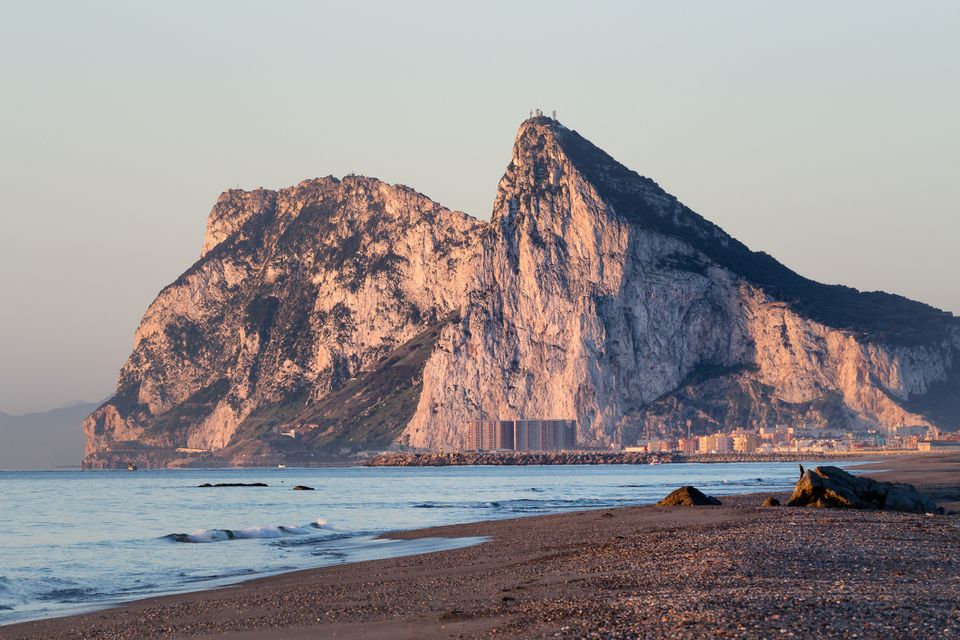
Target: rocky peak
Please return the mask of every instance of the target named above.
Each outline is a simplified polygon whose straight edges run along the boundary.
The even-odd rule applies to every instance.
[[[512,160],[501,181],[493,221],[515,215],[518,203],[525,202],[533,215],[540,215],[544,210],[539,204],[563,194],[564,176],[576,175],[577,194],[594,209],[612,215],[638,229],[642,229],[680,240],[705,259],[727,269],[787,304],[796,312],[812,319],[857,333],[865,339],[896,344],[918,344],[933,340],[947,339],[960,329],[960,318],[936,308],[883,292],[862,292],[847,286],[820,284],[795,273],[766,253],[753,251],[661,188],[656,182],[626,167],[577,132],[550,118],[539,116],[523,121],[517,134]]]
[[[644,432],[673,436],[688,420],[702,429],[801,421],[806,424],[843,424],[852,429],[872,424],[928,424],[928,419],[890,399],[926,394],[952,379],[948,373],[960,343],[956,317],[889,294],[863,294],[851,288],[822,285],[799,276],[764,253],[755,253],[646,178],[625,167],[576,132],[550,118],[536,117],[522,123],[496,198],[492,232],[484,239],[481,263],[483,283],[461,313],[462,321],[441,335],[441,346],[424,367],[424,396],[404,435],[412,446],[459,448],[465,444],[466,425],[477,419],[577,418],[580,442],[601,445],[630,442]]]
[[[235,233],[252,218],[262,215],[273,208],[276,204],[277,192],[261,188],[251,191],[247,191],[240,189],[231,189],[222,193],[208,216],[207,226],[201,256],[202,257],[219,244]]]
[[[277,191],[261,188],[253,190],[231,189],[221,194],[209,215],[201,258],[218,245],[239,232],[251,220],[265,224],[278,207],[286,216],[285,223],[289,223],[306,208],[318,206],[323,203],[336,202],[349,205],[345,211],[356,219],[366,216],[384,215],[397,219],[408,216],[407,223],[414,223],[416,218],[422,215],[431,215],[443,208],[416,191],[403,185],[392,185],[375,178],[351,174],[340,179],[330,176],[305,180],[294,186]],[[463,218],[466,214],[452,212],[450,214]]]
[[[511,161],[507,167],[498,188],[498,196],[495,202],[493,222],[517,213],[522,202],[532,214],[540,214],[539,200],[562,192],[562,178],[571,172],[572,166],[562,142],[566,128],[556,120],[542,116],[536,116],[521,123],[516,136]]]
[[[486,224],[440,205],[412,189],[361,176],[315,178],[281,190],[228,191],[219,198],[210,215],[202,257],[154,300],[136,333],[134,350],[121,372],[116,396],[95,412],[86,423],[89,453],[109,449],[116,440],[134,440],[168,452],[176,447],[218,450],[227,446],[238,431],[261,437],[262,412],[295,414],[376,365],[385,354],[429,330],[455,310],[475,269],[476,241]],[[417,371],[406,378],[408,386]]]

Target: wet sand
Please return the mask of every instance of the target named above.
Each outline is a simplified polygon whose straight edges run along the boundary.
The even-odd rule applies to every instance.
[[[0,638],[92,639],[159,638],[223,639],[556,637],[569,638],[837,637],[914,638],[960,638],[960,517],[787,508],[760,508],[764,494],[726,498],[722,507],[671,508],[637,507],[451,526],[400,533],[394,537],[449,536],[490,536],[487,544],[445,552],[295,572],[215,590],[146,600],[91,614],[0,627]],[[927,455],[885,459],[872,468],[878,479],[910,481],[953,504],[960,493],[960,455]]]

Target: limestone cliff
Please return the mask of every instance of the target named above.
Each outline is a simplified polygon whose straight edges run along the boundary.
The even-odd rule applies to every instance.
[[[642,432],[675,434],[690,422],[696,430],[783,423],[858,428],[875,425],[934,424],[950,429],[960,426],[960,326],[955,316],[897,296],[822,285],[798,276],[764,253],[755,253],[555,120],[537,117],[522,124],[488,224],[448,210],[406,187],[358,177],[317,179],[278,191],[228,191],[210,213],[201,259],[154,300],[136,333],[133,352],[121,371],[116,395],[85,421],[87,466],[111,466],[128,457],[154,464],[252,463],[336,454],[341,451],[385,447],[395,440],[416,447],[463,447],[469,423],[481,418],[577,418],[580,441],[595,444],[631,442]]]
[[[388,353],[444,320],[459,306],[467,277],[474,271],[475,239],[483,224],[461,213],[449,211],[415,191],[364,177],[314,179],[280,191],[229,191],[221,196],[210,215],[201,258],[153,301],[135,335],[133,352],[120,373],[117,393],[85,421],[87,464],[112,466],[115,457],[140,457],[142,446],[163,449],[174,458],[175,448],[221,451],[244,424],[249,439],[271,433],[275,424],[245,424],[267,408],[284,417],[322,399],[374,365]]]
[[[796,275],[765,254],[754,253],[666,193],[653,182],[628,170],[577,134],[548,118],[534,118],[521,125],[511,162],[499,186],[490,232],[482,241],[478,279],[457,324],[445,328],[425,369],[423,395],[403,438],[412,446],[459,448],[466,444],[466,425],[479,418],[578,418],[581,441],[594,444],[633,442],[642,431],[676,436],[690,420],[696,431],[780,423],[859,428],[872,425],[929,424],[933,419],[954,428],[960,418],[960,393],[934,388],[955,383],[960,334],[955,317],[900,297],[818,284]],[[931,390],[938,398],[923,402]]]

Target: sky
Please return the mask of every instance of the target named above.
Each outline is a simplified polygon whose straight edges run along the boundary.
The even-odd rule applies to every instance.
[[[900,294],[960,314],[960,117],[960,3],[863,1],[790,3],[750,2],[477,2],[42,2],[0,2],[0,412],[21,413],[109,396],[140,318],[157,293],[198,258],[207,214],[221,191],[230,188],[283,188],[310,177],[356,172],[411,186],[449,207],[487,219],[518,126],[532,108],[558,111],[559,119],[750,246],[817,280]]]

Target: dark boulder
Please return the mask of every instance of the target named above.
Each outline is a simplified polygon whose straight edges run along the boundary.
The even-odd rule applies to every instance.
[[[293,487],[293,490],[302,491],[312,491],[315,489],[313,488],[308,486],[302,485],[297,485]]]
[[[920,492],[912,484],[902,483],[881,482],[868,478],[855,476],[836,467],[825,466],[806,471],[795,487],[787,506],[804,506],[828,508],[877,509],[918,513],[939,513],[937,506],[926,496]]]
[[[768,496],[764,501],[762,505],[764,507],[772,507],[781,506],[780,502],[776,497]]]
[[[672,492],[663,499],[658,502],[656,506],[718,506],[722,504],[717,498],[710,496],[704,494],[693,486],[684,486]]]

